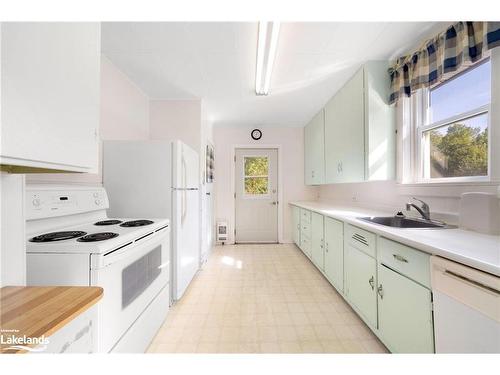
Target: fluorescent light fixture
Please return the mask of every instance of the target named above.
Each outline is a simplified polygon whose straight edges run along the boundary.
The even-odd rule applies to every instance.
[[[280,26],[280,22],[267,22],[261,21],[259,25],[258,43],[257,52],[256,79],[256,86],[255,90],[257,95],[269,95],[271,75],[276,54],[279,32]]]

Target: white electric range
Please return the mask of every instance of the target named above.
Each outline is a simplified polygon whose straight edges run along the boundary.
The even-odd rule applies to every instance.
[[[98,352],[144,352],[164,320],[169,308],[170,249],[169,224],[168,219],[144,218],[107,218],[106,211],[109,207],[106,191],[99,187],[28,185],[26,189],[27,275],[27,285],[76,285],[101,286],[104,290],[104,295],[98,306]]]

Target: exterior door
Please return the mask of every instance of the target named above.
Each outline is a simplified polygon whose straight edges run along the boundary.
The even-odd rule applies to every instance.
[[[277,149],[236,149],[235,158],[235,243],[278,243],[278,188],[277,184],[278,178],[277,161],[278,153]]]

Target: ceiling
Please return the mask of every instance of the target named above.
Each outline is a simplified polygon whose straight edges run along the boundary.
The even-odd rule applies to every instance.
[[[229,23],[211,22],[122,22],[124,23],[102,23],[102,52],[120,69],[126,74],[152,99],[202,99],[209,118],[215,125],[232,126],[304,126],[312,117],[366,60],[389,59],[396,57],[428,36],[430,32],[445,25],[432,22],[407,22],[389,23],[385,22],[345,23],[282,23],[271,83],[270,95],[264,97],[255,95],[255,70],[258,24],[239,22]]]

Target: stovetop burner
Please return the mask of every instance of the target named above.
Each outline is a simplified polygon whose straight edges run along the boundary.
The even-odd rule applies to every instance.
[[[62,231],[58,232],[53,232],[36,236],[30,239],[29,241],[32,242],[38,243],[47,242],[60,241],[74,238],[83,236],[87,234],[87,232],[81,231]]]
[[[118,235],[117,233],[109,232],[101,232],[99,233],[95,233],[87,235],[77,239],[78,242],[93,242],[106,240],[117,237]]]
[[[149,225],[154,223],[153,221],[149,220],[135,220],[131,221],[128,221],[121,224],[119,225],[122,227],[137,227]]]
[[[94,225],[99,226],[100,226],[114,225],[119,224],[123,222],[121,220],[111,219],[109,220],[105,220],[94,223]]]

